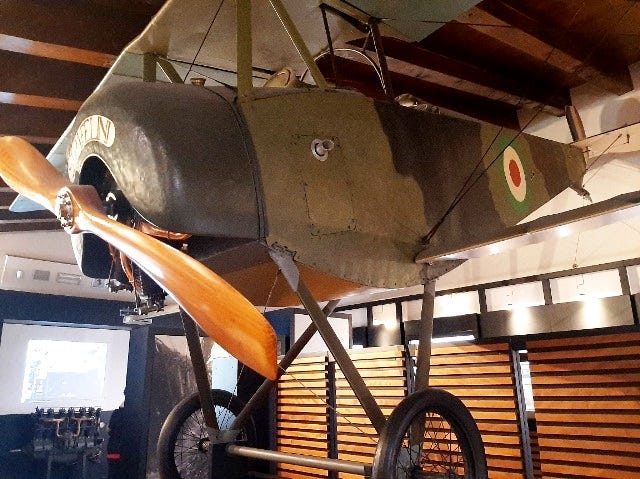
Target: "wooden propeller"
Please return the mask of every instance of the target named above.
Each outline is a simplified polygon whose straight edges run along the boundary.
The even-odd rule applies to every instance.
[[[68,233],[92,232],[112,245],[131,259],[172,296],[176,301],[200,326],[210,337],[243,363],[271,380],[275,380],[277,372],[275,334],[271,326],[249,301],[219,276],[199,262],[164,243],[116,221],[104,215],[102,203],[95,189],[91,186],[70,184],[31,144],[17,137],[0,137],[0,176],[12,189],[37,202],[57,215]]]

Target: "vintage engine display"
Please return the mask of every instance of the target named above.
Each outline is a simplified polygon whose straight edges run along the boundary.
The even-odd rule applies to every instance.
[[[52,409],[45,410],[37,408],[34,414],[35,424],[33,439],[31,444],[34,455],[51,451],[56,455],[81,453],[99,446],[103,440],[100,436],[100,419],[101,409],[90,408],[66,409],[62,408],[56,412]]]
[[[80,461],[82,462],[82,477],[85,477],[86,465],[86,460],[98,457],[101,453],[100,446],[103,442],[101,422],[101,409],[80,407],[76,409],[72,408],[55,410],[50,408],[46,410],[38,408],[32,415],[34,426],[31,441],[20,451],[33,457],[34,460],[47,460],[47,469],[46,478],[50,476],[52,463],[59,463],[72,465]]]

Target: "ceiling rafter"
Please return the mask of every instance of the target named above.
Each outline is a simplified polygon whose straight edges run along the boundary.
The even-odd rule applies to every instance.
[[[49,148],[57,142],[59,138],[57,137],[45,137],[25,135],[11,135],[16,136],[21,138],[28,142],[37,147],[40,145],[45,146]],[[7,136],[11,134],[0,131],[0,136]]]
[[[619,95],[629,92],[633,89],[630,73],[626,64],[618,61],[613,55],[604,55],[596,54],[595,45],[582,41],[578,41],[564,29],[545,23],[534,17],[527,14],[507,1],[499,0],[484,0],[476,8],[471,10],[472,14],[482,12],[510,25],[515,28],[549,46],[556,52],[566,55],[568,59],[560,59],[564,63],[572,66],[572,73],[586,81],[592,81],[606,90]],[[491,19],[485,15],[476,27],[486,32],[490,31],[495,37],[506,42],[514,42],[513,33],[501,27],[493,28],[487,24],[491,25]],[[535,53],[529,49],[530,54]]]
[[[52,2],[41,0],[3,0],[0,4],[0,93],[0,136],[9,135],[20,136],[35,146],[45,156],[72,120],[82,103],[98,84],[123,48],[146,27],[152,15],[164,4],[164,0],[63,0]],[[13,232],[60,229],[60,223],[51,213],[40,211],[25,213],[15,213],[8,210],[17,193],[0,181],[0,232]]]
[[[432,34],[417,44],[422,47],[457,60],[476,65],[524,85],[548,85],[550,89],[549,96],[554,95],[580,83],[574,75],[556,68],[544,61],[536,59],[464,23],[454,21],[448,23]]]
[[[0,222],[5,221],[11,221],[15,222],[21,220],[57,220],[54,214],[47,210],[41,210],[26,212],[13,212],[6,209],[0,208]]]
[[[471,63],[421,46],[415,43],[411,43],[392,37],[383,37],[383,44],[385,55],[426,69],[447,75],[471,83],[503,92],[518,99],[522,99],[521,106],[537,106],[546,105],[545,110],[556,115],[563,115],[565,106],[571,103],[567,88],[555,93],[556,88],[552,85],[546,85],[541,82],[534,83],[517,81],[498,72],[493,71],[485,66]],[[362,47],[364,43],[364,38],[350,43]]]
[[[10,104],[0,104],[0,132],[5,135],[28,136],[33,136],[51,138],[60,136],[75,116],[75,112],[23,106]]]
[[[0,71],[0,91],[19,94],[32,95],[82,101],[91,93],[106,73],[107,69],[77,63],[65,62],[23,54],[4,51],[0,50],[0,63],[3,67]]]
[[[6,187],[0,187],[0,208],[7,208],[13,201],[18,195],[15,191],[10,188],[5,186]]]
[[[79,100],[71,100],[33,95],[20,94],[0,91],[0,103],[12,104],[26,106],[54,109],[73,111],[77,111],[83,103]]]
[[[84,64],[98,67],[107,68],[111,66],[117,57],[114,55],[83,49],[31,40],[4,34],[0,34],[0,50],[2,50],[58,60]]]
[[[4,181],[0,180],[0,232],[17,232],[41,230],[57,230],[61,228],[59,220],[51,212],[41,210],[24,213],[17,213],[9,211],[9,207],[18,194],[4,183]]]
[[[25,39],[115,55],[119,54],[125,45],[146,27],[150,15],[128,13],[125,2],[108,2],[113,5],[101,5],[94,1],[73,2],[67,1],[45,2],[34,0],[3,0],[0,4],[0,33]]]

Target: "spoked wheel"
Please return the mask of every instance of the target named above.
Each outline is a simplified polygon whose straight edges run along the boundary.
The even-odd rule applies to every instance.
[[[196,393],[177,404],[167,418],[160,433],[157,452],[158,456],[160,477],[164,479],[208,479],[209,463],[209,451],[210,442],[201,407],[199,395]],[[240,412],[244,406],[243,402],[237,397],[226,391],[213,389],[212,396],[216,415],[220,429],[225,430],[229,429],[235,418]],[[236,441],[245,445],[254,446],[256,442],[256,432],[254,423],[252,419],[245,424]]]
[[[443,390],[428,387],[426,390],[414,393],[403,400],[392,412],[380,436],[373,463],[372,479],[487,479],[487,469],[483,443],[477,427],[469,411],[459,399]]]

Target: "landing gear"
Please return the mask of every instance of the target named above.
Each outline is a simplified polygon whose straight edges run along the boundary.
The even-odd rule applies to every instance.
[[[460,400],[444,390],[428,388],[405,398],[392,412],[380,436],[373,463],[372,479],[487,479],[487,468],[483,445],[479,431],[470,413]]]
[[[211,444],[201,407],[199,394],[196,393],[182,401],[172,410],[162,428],[159,438],[157,447],[160,477],[164,479],[209,479],[209,470],[216,468],[209,465],[209,450]],[[220,431],[228,430],[236,417],[244,407],[244,403],[237,397],[226,391],[213,389],[212,396],[214,407]],[[254,446],[256,442],[256,430],[253,420],[249,419],[239,432],[236,442],[245,445]]]

